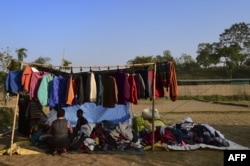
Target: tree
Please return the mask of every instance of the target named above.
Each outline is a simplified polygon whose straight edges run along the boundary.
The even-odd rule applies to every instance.
[[[219,43],[213,42],[215,43],[209,44],[211,43],[200,43],[198,46],[198,51],[197,49],[198,56],[196,58],[197,64],[206,68],[210,67],[212,64],[216,65],[221,62],[220,61],[221,57],[220,54],[218,54]]]
[[[225,29],[223,33],[221,34],[220,35],[220,48],[218,48],[218,50],[222,57],[224,57],[227,65],[230,65],[230,68],[238,67],[244,64],[245,61],[249,58],[250,54],[250,24],[247,24],[243,22],[237,24],[237,23],[232,25],[229,29]]]
[[[126,63],[131,64],[137,64],[150,63],[154,62],[154,57],[152,56],[136,56],[135,59],[130,60]]]
[[[7,51],[1,52],[0,53],[0,65],[2,69],[2,71],[6,71],[7,70],[9,65],[10,65],[12,58],[12,57],[9,52],[10,52],[8,46],[6,50]]]
[[[27,49],[25,48],[20,48],[16,50],[17,55],[18,59],[18,60],[22,62],[25,57],[26,59],[27,55],[27,53],[26,55]]]
[[[182,55],[182,56],[178,58],[177,57],[175,61],[176,63],[176,67],[178,70],[189,71],[197,70],[199,67],[198,65],[192,57],[191,55],[183,54]]]
[[[199,65],[204,67],[207,68],[212,64],[211,59],[211,54],[213,53],[212,49],[212,45],[209,43],[202,43],[198,45],[198,49],[197,51],[198,57],[197,55],[196,60],[198,64]]]
[[[163,56],[159,55],[158,54],[155,58],[155,62],[163,62],[174,61],[173,55],[172,57],[170,50],[169,52],[169,50],[165,50],[163,53]]]
[[[179,63],[182,64],[190,64],[195,63],[195,61],[192,57],[191,55],[183,54],[182,55],[179,59]]]
[[[244,64],[246,66],[250,67],[250,58],[246,59],[246,60]]]
[[[164,62],[165,61],[174,61],[174,59],[170,51],[169,50],[165,50],[163,53]]]
[[[36,59],[33,63],[42,64],[47,64],[52,60],[48,57],[41,57],[40,55],[40,57]]]
[[[70,69],[69,65],[73,64],[72,63],[72,62],[63,58],[62,61],[62,65],[61,69],[64,70],[65,70],[65,71]]]
[[[230,68],[231,69],[235,68],[235,67],[237,68],[243,64],[245,62],[246,58],[246,53],[245,55],[241,54],[241,49],[239,45],[237,44],[232,44],[234,45],[227,46],[221,47],[223,48],[218,49],[218,53],[224,56],[221,56],[225,58],[225,62],[226,66]]]
[[[14,59],[11,59],[11,61],[7,68],[9,69],[7,70],[20,70],[21,68],[21,63],[18,61]]]

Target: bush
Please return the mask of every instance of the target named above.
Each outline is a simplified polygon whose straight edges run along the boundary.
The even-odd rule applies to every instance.
[[[14,112],[12,108],[4,107],[0,107],[0,133],[5,131],[6,130],[10,127],[12,127],[14,115]]]

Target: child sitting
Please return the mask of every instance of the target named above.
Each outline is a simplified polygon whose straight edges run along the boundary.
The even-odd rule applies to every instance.
[[[31,140],[32,144],[36,146],[39,145],[39,144],[41,140],[40,138],[42,138],[40,137],[48,133],[49,133],[50,129],[50,126],[49,126],[45,124],[39,127],[39,125],[35,125],[31,127],[30,133],[29,138],[30,136],[30,142]]]

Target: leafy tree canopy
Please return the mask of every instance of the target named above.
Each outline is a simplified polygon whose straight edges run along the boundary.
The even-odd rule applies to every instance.
[[[48,63],[52,60],[48,57],[41,57],[40,55],[40,57],[36,59],[33,63],[42,64],[50,64]]]

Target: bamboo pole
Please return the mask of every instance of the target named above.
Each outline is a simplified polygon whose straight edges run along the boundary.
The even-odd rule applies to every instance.
[[[93,68],[97,69],[104,68],[104,69],[111,68],[117,68],[121,67],[125,68],[130,67],[147,66],[148,66],[156,64],[152,62],[148,63],[136,64],[115,65],[107,66],[108,65],[104,66],[96,66],[98,65],[92,66],[63,66],[59,65],[45,64],[33,63],[23,62],[23,64],[32,65],[34,65],[46,67],[65,68],[63,67],[74,68],[90,69],[89,68],[95,69]]]
[[[12,151],[13,147],[14,137],[16,126],[16,120],[18,108],[19,95],[20,97],[19,92],[17,95],[15,109],[14,113],[14,117],[12,129],[11,141],[10,152],[10,156],[12,156]]]
[[[12,152],[13,148],[14,138],[16,127],[16,120],[18,109],[18,104],[20,95],[18,91],[17,95],[15,107],[14,114],[13,124],[12,129],[11,139],[10,152],[10,156],[12,156]],[[21,67],[20,67],[22,71],[23,65],[22,61],[21,63]]]
[[[154,123],[155,119],[155,111],[154,113],[155,107],[155,92],[156,76],[156,62],[154,65],[154,73],[153,80],[152,95],[152,151],[154,151],[155,134],[154,135],[155,121]]]

